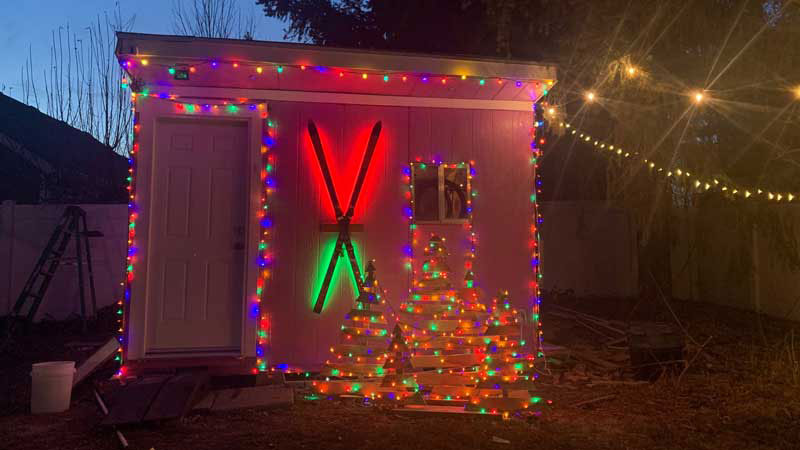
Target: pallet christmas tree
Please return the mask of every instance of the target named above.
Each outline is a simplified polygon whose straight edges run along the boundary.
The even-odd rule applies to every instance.
[[[355,300],[355,306],[345,315],[345,322],[341,328],[341,343],[330,348],[332,356],[326,363],[327,375],[338,377],[349,377],[362,378],[379,377],[384,374],[383,367],[386,361],[386,351],[388,340],[388,326],[383,309],[385,301],[382,297],[381,289],[375,277],[375,266],[371,260],[365,269],[366,275],[363,285],[363,290]]]
[[[472,274],[468,271],[463,289],[454,289],[450,281],[450,269],[447,262],[448,255],[443,237],[432,235],[424,251],[421,279],[414,282],[411,299],[402,305],[399,317],[412,352],[411,361],[413,367],[418,370],[415,374],[418,385],[430,394],[429,400],[457,400],[465,402],[473,392],[472,386],[477,382],[478,366],[484,361],[486,344],[482,337],[486,328],[485,321],[488,315],[483,305],[478,302],[478,291],[473,285]]]
[[[387,350],[387,359],[383,367],[385,374],[381,384],[382,387],[388,387],[406,391],[412,389],[417,386],[412,373],[413,367],[411,363],[411,352],[403,335],[402,328],[397,323],[392,333],[392,339]]]
[[[481,380],[478,385],[480,395],[474,397],[471,404],[474,410],[507,411],[526,408],[539,398],[531,395],[529,390],[533,388],[532,379],[533,357],[524,351],[525,342],[522,335],[522,317],[512,305],[507,291],[502,291],[493,299],[487,324],[486,336],[487,344],[485,361],[481,368]]]

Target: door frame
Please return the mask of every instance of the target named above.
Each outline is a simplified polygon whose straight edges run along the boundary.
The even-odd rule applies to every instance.
[[[134,262],[135,276],[131,284],[131,297],[128,303],[126,333],[127,361],[131,363],[137,360],[150,359],[181,359],[195,361],[199,358],[255,358],[257,319],[249,314],[249,300],[255,297],[258,274],[257,260],[260,228],[258,219],[262,190],[260,181],[261,159],[260,150],[263,121],[260,116],[260,111],[251,111],[241,108],[239,113],[232,115],[222,112],[196,112],[191,114],[178,110],[173,102],[154,98],[144,98],[137,96],[136,110],[139,114],[139,148],[136,160],[136,203],[138,211],[135,245],[137,249]],[[248,198],[245,223],[246,245],[244,254],[243,293],[241,300],[241,335],[239,351],[227,353],[183,350],[177,353],[166,353],[148,354],[147,329],[150,304],[148,279],[151,275],[148,257],[150,246],[151,210],[153,206],[151,197],[154,186],[154,170],[157,159],[154,154],[159,151],[156,142],[160,121],[164,119],[194,121],[211,119],[245,123],[247,128],[246,183],[245,191]],[[202,98],[195,103],[203,103]]]

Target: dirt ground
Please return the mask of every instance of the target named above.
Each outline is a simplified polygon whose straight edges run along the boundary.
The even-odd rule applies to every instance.
[[[277,409],[253,409],[222,413],[194,413],[181,420],[126,427],[123,431],[134,449],[215,449],[244,448],[311,449],[503,449],[520,448],[561,449],[800,449],[800,324],[769,319],[754,314],[700,303],[673,302],[669,305],[687,333],[687,360],[692,362],[683,374],[665,375],[654,383],[623,384],[577,362],[564,362],[564,357],[553,356],[535,394],[553,403],[541,402],[540,414],[518,414],[505,421],[490,416],[452,417],[401,414],[377,405],[351,400],[308,400],[299,392],[294,407]],[[40,329],[36,338],[21,343],[1,359],[3,402],[0,406],[0,449],[115,449],[120,447],[112,431],[98,426],[100,415],[85,387],[74,391],[72,409],[62,414],[34,416],[26,413],[29,390],[28,374],[32,360],[73,356],[64,344],[79,337],[74,329],[50,323],[48,332]],[[643,319],[675,322],[671,312],[659,301],[581,300],[558,298],[549,302],[609,319],[624,321]],[[604,341],[598,334],[563,317],[556,317],[546,305],[543,316],[547,341],[570,348],[595,349]],[[571,375],[567,382],[559,373]],[[582,405],[586,400],[605,399]]]

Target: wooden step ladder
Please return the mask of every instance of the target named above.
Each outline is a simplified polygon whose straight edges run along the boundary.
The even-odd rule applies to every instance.
[[[42,302],[49,286],[60,265],[74,262],[77,266],[81,317],[84,323],[84,329],[86,324],[86,304],[84,280],[84,262],[86,266],[91,297],[92,317],[96,314],[97,306],[89,238],[104,236],[98,231],[91,231],[87,230],[86,212],[78,206],[70,205],[65,210],[25,284],[13,308],[12,313],[16,318],[24,319],[26,324],[30,324]],[[75,245],[75,257],[66,255],[69,243],[74,237]],[[25,305],[29,304],[26,312]]]

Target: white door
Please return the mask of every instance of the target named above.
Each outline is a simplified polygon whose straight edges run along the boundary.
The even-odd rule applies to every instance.
[[[247,124],[239,122],[196,118],[191,120],[163,120],[158,122],[155,140],[148,265],[148,299],[146,353],[209,352],[240,352],[243,314],[244,268],[247,208]]]

